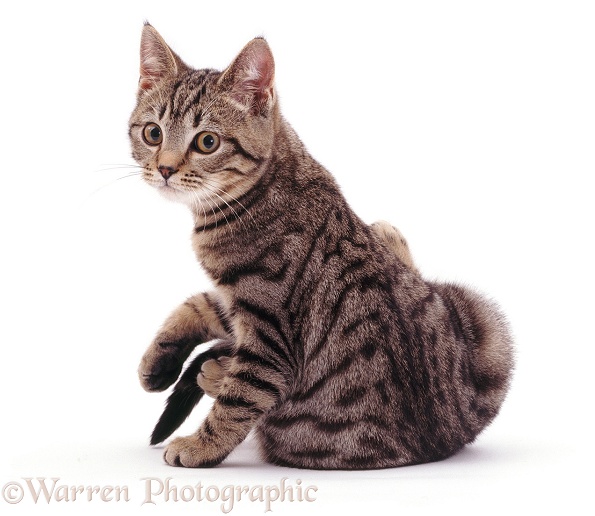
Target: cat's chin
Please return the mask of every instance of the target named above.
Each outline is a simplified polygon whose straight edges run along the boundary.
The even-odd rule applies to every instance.
[[[177,189],[176,187],[169,185],[163,184],[156,187],[160,194],[168,200],[183,204],[189,208],[193,212],[200,213],[204,213],[205,209],[212,209],[213,201],[201,196],[199,192]]]
[[[169,185],[162,185],[157,188],[160,194],[168,200],[185,204],[188,204],[189,201],[187,192],[184,192],[176,189]]]

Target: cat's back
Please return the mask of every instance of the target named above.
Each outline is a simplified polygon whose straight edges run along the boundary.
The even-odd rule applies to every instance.
[[[389,467],[438,460],[449,456],[474,439],[481,429],[495,416],[507,387],[508,357],[504,357],[497,392],[487,402],[477,382],[479,335],[488,336],[508,353],[509,339],[496,311],[480,297],[457,287],[428,283],[389,252],[372,231],[347,209],[339,205],[330,210],[325,221],[312,236],[296,282],[285,306],[296,332],[293,337],[300,361],[293,388],[283,403],[264,418],[259,427],[260,440],[267,459],[276,463],[301,467],[351,469]]]

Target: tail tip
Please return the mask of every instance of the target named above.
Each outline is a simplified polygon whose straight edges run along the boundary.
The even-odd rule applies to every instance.
[[[159,426],[160,425],[156,425],[150,437],[150,441],[149,442],[152,447],[161,443],[167,439],[171,433],[171,432],[168,433],[163,431]]]

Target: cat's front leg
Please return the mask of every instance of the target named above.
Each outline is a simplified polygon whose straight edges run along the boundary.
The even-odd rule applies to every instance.
[[[178,438],[171,442],[164,453],[164,460],[170,465],[188,467],[212,467],[224,460],[230,452],[244,440],[259,418],[271,409],[281,400],[287,384],[287,379],[291,377],[289,370],[278,358],[271,356],[270,352],[264,352],[264,344],[260,343],[248,346],[244,343],[239,345],[234,355],[226,364],[224,377],[221,381],[213,407],[196,433],[190,436]]]
[[[178,307],[166,320],[155,338],[142,357],[138,371],[141,384],[145,390],[153,392],[165,390],[178,378],[184,362],[196,345],[218,338],[224,338],[229,336],[229,326],[217,293],[209,292],[193,296]]]

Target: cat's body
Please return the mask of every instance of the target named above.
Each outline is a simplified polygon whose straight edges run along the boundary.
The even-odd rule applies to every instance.
[[[273,88],[274,67],[271,53],[263,39],[253,40],[225,72],[191,70],[174,55],[153,28],[147,25],[143,31],[139,101],[130,121],[133,155],[146,171],[144,177],[168,195],[188,203],[195,217],[193,244],[197,257],[216,285],[216,291],[191,297],[172,314],[143,358],[139,371],[145,389],[162,390],[177,380],[184,362],[196,344],[220,338],[220,342],[193,362],[181,376],[151,441],[162,442],[183,420],[205,391],[216,398],[211,411],[195,435],[176,439],[166,448],[165,459],[169,464],[195,467],[216,465],[254,429],[265,458],[273,463],[298,467],[333,469],[380,468],[433,461],[448,457],[468,443],[495,417],[507,391],[512,365],[511,341],[506,323],[496,307],[467,288],[425,281],[414,267],[406,244],[398,232],[386,224],[366,225],[351,211],[330,174],[309,155],[297,136],[280,115]]]

